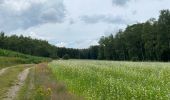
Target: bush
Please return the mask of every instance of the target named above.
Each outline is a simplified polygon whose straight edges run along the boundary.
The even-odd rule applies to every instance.
[[[67,54],[66,54],[61,58],[65,60],[71,59],[69,58],[71,57]]]
[[[54,57],[50,57],[53,59],[58,60],[61,58],[57,56]]]
[[[52,55],[51,54],[50,58],[57,60],[61,58],[57,55]]]
[[[18,62],[23,63],[35,63],[48,62],[52,60],[53,59],[42,57],[33,56],[29,55],[20,53],[8,50],[0,49],[0,57],[8,57],[19,58],[23,60]]]
[[[131,61],[139,61],[139,58],[137,57],[132,57]]]

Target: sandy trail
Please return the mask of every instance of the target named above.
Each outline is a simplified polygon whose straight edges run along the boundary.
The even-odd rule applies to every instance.
[[[0,70],[0,76],[4,73],[6,73],[4,72],[10,68],[13,68],[11,67],[7,67]],[[14,65],[13,67],[15,67]]]
[[[0,70],[0,76],[7,70],[10,68],[17,67],[15,66],[11,67],[7,67]],[[25,64],[25,67],[29,67],[34,65],[33,64]]]
[[[5,68],[4,68],[0,70],[0,75],[2,75],[9,67]]]
[[[18,75],[18,80],[16,84],[10,88],[7,94],[6,98],[3,99],[5,100],[14,100],[17,95],[18,92],[23,85],[25,80],[26,80],[27,77],[29,72],[30,68],[28,68],[26,69]]]

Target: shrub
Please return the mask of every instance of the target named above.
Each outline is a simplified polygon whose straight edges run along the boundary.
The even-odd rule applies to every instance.
[[[61,58],[65,60],[71,59],[69,58],[71,57],[67,54],[66,54]]]
[[[60,59],[61,58],[57,55],[53,55],[49,57],[56,60]]]
[[[137,57],[132,57],[131,61],[139,61],[139,58]]]
[[[24,63],[35,63],[48,62],[52,60],[53,59],[42,57],[33,56],[29,55],[20,53],[8,50],[0,49],[0,57],[8,57],[19,58],[20,60],[19,62]],[[22,62],[21,60],[22,59]]]

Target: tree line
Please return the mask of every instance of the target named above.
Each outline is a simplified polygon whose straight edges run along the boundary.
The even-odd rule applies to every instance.
[[[49,44],[48,41],[36,39],[32,39],[31,37],[18,36],[16,35],[8,36],[3,32],[0,33],[0,48],[4,49],[11,50],[27,54],[37,56],[48,57],[56,59],[64,57],[66,55],[73,59],[90,59],[111,60],[125,60],[146,61],[169,61],[170,59],[170,11],[168,10],[162,10],[158,19],[158,20],[152,18],[149,20],[143,23],[139,23],[131,25],[128,25],[126,29],[124,30],[120,30],[113,36],[112,34],[108,36],[104,36],[100,38],[99,43],[99,45],[95,46],[90,46],[89,48],[85,49],[62,48]]]
[[[168,10],[162,10],[161,12],[160,10],[160,15],[158,19],[159,20],[157,20],[153,18],[143,23],[139,23],[127,26],[127,28],[123,31],[124,30],[119,30],[119,31],[115,36],[111,35],[110,36],[102,37],[99,42],[99,50],[98,59],[117,60],[128,60],[147,61],[169,61],[170,59],[170,11]]]
[[[69,55],[70,58],[75,59],[97,59],[97,54],[98,46],[92,46],[88,49],[79,49],[67,48],[61,47],[63,48],[57,47],[48,43],[48,41],[38,39],[34,39],[30,37],[25,37],[22,35],[19,36],[15,35],[8,36],[3,32],[1,32],[0,35],[0,48],[3,49],[10,50],[22,53],[31,55],[44,57],[48,57],[52,58],[57,59],[64,57],[65,55]]]

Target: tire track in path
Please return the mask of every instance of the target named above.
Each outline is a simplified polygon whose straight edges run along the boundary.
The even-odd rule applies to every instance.
[[[3,99],[5,100],[14,100],[17,95],[17,94],[20,89],[24,84],[24,82],[26,79],[28,75],[30,68],[28,68],[26,69],[18,75],[18,80],[15,84],[15,85],[11,87],[8,91],[6,98]]]
[[[8,68],[4,68],[0,70],[0,76],[9,68],[11,67],[6,67]]]

